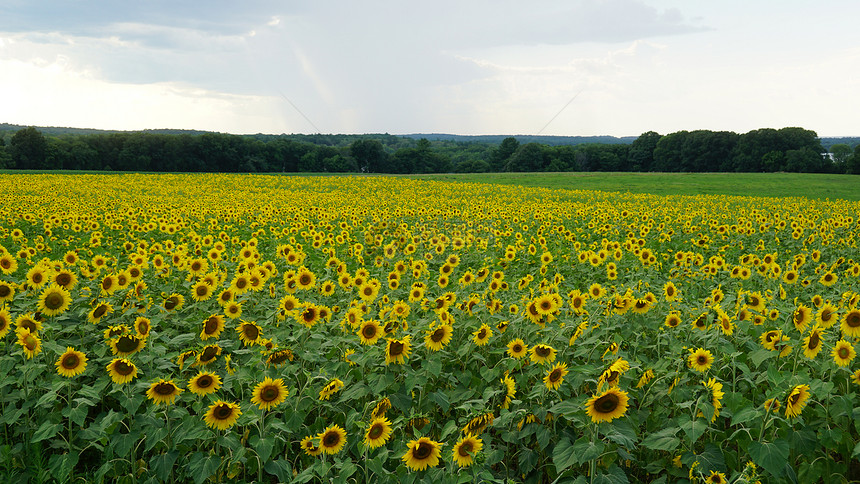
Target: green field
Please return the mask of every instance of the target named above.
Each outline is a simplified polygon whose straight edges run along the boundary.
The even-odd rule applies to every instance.
[[[860,200],[860,177],[849,175],[783,173],[638,173],[569,172],[565,173],[510,173],[410,175],[410,178],[515,185],[556,189],[573,189],[638,193],[647,193],[659,195],[726,195],[780,197],[798,196],[816,199],[835,199]]]

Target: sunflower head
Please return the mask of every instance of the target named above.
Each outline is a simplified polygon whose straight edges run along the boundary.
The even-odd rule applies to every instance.
[[[441,454],[441,443],[432,440],[427,437],[422,437],[418,439],[410,441],[407,445],[407,451],[401,458],[407,467],[413,470],[421,471],[429,467],[435,467],[439,462],[439,458]]]
[[[335,454],[341,451],[346,443],[346,431],[338,425],[334,425],[328,427],[318,435],[320,449],[327,454]]]
[[[84,353],[77,351],[72,347],[67,347],[66,351],[61,355],[55,364],[57,368],[57,372],[62,376],[71,378],[80,374],[85,370],[86,366],[87,358]]]
[[[154,404],[169,404],[173,403],[176,397],[184,391],[184,390],[178,387],[170,380],[159,379],[157,382],[152,383],[147,391],[147,397],[152,400]]]
[[[204,420],[207,426],[220,430],[226,430],[235,424],[242,413],[238,403],[230,402],[219,400],[212,404],[204,416]]]
[[[138,372],[136,367],[132,361],[124,358],[114,358],[107,366],[107,370],[113,382],[117,384],[124,384],[129,382],[136,378]]]
[[[266,377],[263,381],[257,384],[254,389],[251,401],[253,403],[263,410],[270,410],[283,402],[289,394],[289,392],[281,378],[273,379]]]
[[[191,378],[188,383],[188,388],[192,393],[202,396],[216,392],[221,387],[221,379],[217,374],[205,371],[200,371],[197,375]]]
[[[467,434],[456,443],[452,451],[453,461],[460,467],[468,467],[474,463],[474,456],[482,450],[483,443],[481,439],[471,434]]]
[[[616,388],[611,388],[598,395],[593,395],[586,404],[586,410],[587,414],[595,423],[604,422],[609,422],[624,415],[628,406],[628,397],[627,393]]]

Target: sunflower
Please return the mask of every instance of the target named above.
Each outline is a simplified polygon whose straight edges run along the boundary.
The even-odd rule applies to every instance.
[[[803,409],[805,407],[810,396],[810,389],[809,385],[803,384],[795,386],[787,397],[785,413],[786,417],[794,417],[799,416]]]
[[[371,449],[374,449],[383,445],[388,441],[391,436],[392,432],[391,422],[383,416],[373,419],[368,426],[365,435],[364,442],[367,447]]]
[[[10,328],[12,321],[11,315],[8,310],[3,306],[0,310],[0,339],[4,338],[8,332]]]
[[[281,378],[273,379],[266,377],[264,380],[256,385],[253,391],[253,395],[251,402],[256,405],[262,410],[270,410],[283,402],[289,394],[289,392]]]
[[[829,303],[824,303],[820,308],[817,314],[816,319],[821,325],[825,330],[831,327],[839,320],[838,313],[838,309],[833,305]]]
[[[11,283],[4,281],[0,281],[0,302],[4,302],[11,301],[14,296],[15,292],[15,285]]]
[[[691,351],[688,357],[688,366],[697,371],[704,372],[710,368],[714,360],[711,352],[702,348]]]
[[[505,394],[503,402],[499,406],[504,409],[508,409],[512,401],[516,394],[516,383],[514,379],[506,372],[504,376],[501,381],[505,388]]]
[[[819,281],[823,286],[829,287],[833,285],[837,282],[838,276],[832,272],[828,271],[822,275]]]
[[[290,349],[282,349],[274,351],[268,355],[266,362],[267,365],[273,365],[278,366],[283,363],[287,361],[293,361],[294,357],[293,353]]]
[[[380,339],[383,333],[382,327],[380,325],[379,321],[373,320],[362,321],[357,333],[361,339],[361,344],[366,345],[373,345]]]
[[[303,309],[295,318],[298,322],[306,327],[310,328],[320,321],[319,312],[319,307],[313,304],[304,304]]]
[[[405,359],[408,358],[411,351],[411,344],[410,342],[411,336],[407,335],[403,339],[397,340],[399,339],[386,338],[388,342],[386,349],[385,363],[387,365],[391,363],[405,363]]]
[[[240,302],[234,301],[229,301],[224,307],[224,311],[225,315],[231,319],[236,319],[240,317],[242,313],[242,306]]]
[[[42,291],[39,297],[38,304],[38,309],[44,316],[56,316],[66,311],[69,307],[71,300],[70,294],[67,290],[55,283],[54,282]]]
[[[176,293],[173,293],[166,297],[163,303],[163,308],[169,312],[180,309],[183,307],[185,300],[184,296]]]
[[[705,484],[725,484],[728,482],[724,473],[716,471],[711,470],[709,476],[705,480]]]
[[[627,409],[628,405],[628,394],[616,388],[610,388],[598,395],[593,395],[585,405],[587,414],[591,418],[593,423],[606,422],[610,422],[614,419],[623,416]]]
[[[407,451],[401,458],[409,469],[420,471],[430,467],[434,467],[438,465],[442,444],[432,440],[427,437],[422,437],[418,439],[410,441],[407,445]]]
[[[107,274],[101,281],[99,285],[100,289],[102,295],[110,295],[115,293],[120,287],[116,276],[112,274]]]
[[[711,419],[713,423],[719,415],[722,404],[721,400],[724,395],[722,382],[717,382],[715,378],[710,378],[707,382],[703,381],[701,383],[710,391],[712,399],[712,405],[714,409],[714,413]]]
[[[425,346],[434,351],[439,351],[445,347],[451,340],[453,332],[452,326],[447,324],[438,325],[435,329],[428,330],[424,338]]]
[[[41,288],[49,279],[49,274],[47,269],[41,265],[37,264],[30,269],[29,270],[26,275],[26,280],[28,285],[34,288]]]
[[[67,290],[73,289],[77,284],[78,280],[74,273],[67,269],[62,269],[53,275],[53,282],[59,286]]]
[[[154,404],[172,404],[177,396],[183,392],[184,390],[178,387],[170,380],[159,379],[158,381],[151,384],[146,393],[148,398],[152,400]]]
[[[812,310],[806,306],[801,304],[792,312],[792,321],[795,327],[799,332],[803,333],[806,329],[809,324],[813,319]]]
[[[217,391],[221,386],[221,379],[217,374],[200,370],[197,375],[191,378],[188,383],[188,390],[197,395],[204,396]]]
[[[371,418],[374,419],[380,418],[385,416],[385,414],[392,406],[390,399],[386,397],[380,400],[375,406],[371,414]]]
[[[654,377],[654,373],[653,369],[647,369],[640,377],[636,385],[636,388],[641,388],[649,383]]]
[[[481,439],[470,434],[467,434],[457,442],[453,448],[452,453],[453,460],[457,463],[459,467],[468,467],[474,463],[473,457],[479,452],[481,451],[483,444]]]
[[[220,430],[226,430],[235,424],[242,413],[238,403],[228,402],[221,400],[211,404],[203,419],[208,426]]]
[[[193,366],[201,366],[210,364],[216,360],[217,356],[221,355],[222,351],[222,347],[216,344],[214,345],[207,345],[203,347],[203,349],[196,354],[196,360]]]
[[[216,298],[219,305],[223,307],[229,303],[235,300],[235,294],[234,290],[230,288],[226,288],[221,291]]]
[[[849,337],[856,338],[860,337],[860,310],[856,309],[852,309],[843,316],[840,328],[844,336]]]
[[[212,287],[206,281],[201,279],[194,284],[191,289],[191,294],[193,299],[198,302],[207,300],[211,298],[213,292]]]
[[[814,359],[823,347],[822,333],[823,329],[817,324],[815,324],[803,341],[803,354],[810,359]]]
[[[843,339],[837,342],[831,353],[835,364],[842,367],[849,365],[856,355],[856,351],[851,343]]]
[[[258,343],[262,336],[262,330],[255,322],[251,321],[252,322],[241,321],[236,330],[239,334],[241,340],[245,346],[252,346],[257,343]]]
[[[59,375],[70,378],[83,373],[86,367],[87,357],[83,352],[77,351],[72,347],[67,347],[65,352],[61,355],[55,364]]]
[[[18,266],[17,262],[15,258],[12,254],[7,253],[0,255],[0,270],[5,274],[11,274],[18,270]]]
[[[495,417],[493,413],[486,413],[471,419],[462,429],[463,432],[468,434],[477,435],[482,434],[487,427],[493,424]]]
[[[140,338],[147,338],[151,329],[151,320],[147,318],[143,317],[137,317],[134,323],[135,330]]]
[[[333,395],[338,392],[343,388],[344,384],[340,379],[335,378],[328,383],[326,385],[319,393],[319,400],[327,400]]]
[[[41,331],[43,327],[41,320],[37,318],[33,313],[25,313],[20,315],[15,319],[16,331],[27,330],[35,334]]]
[[[346,443],[346,431],[338,425],[328,426],[323,432],[321,432],[318,436],[320,447],[325,454],[336,454],[342,450]]]
[[[322,447],[317,446],[314,442],[314,436],[307,436],[302,439],[300,445],[305,453],[311,456],[317,456],[323,453]]]
[[[543,380],[547,389],[554,390],[558,390],[562,383],[563,383],[564,377],[568,372],[566,363],[557,363],[546,375]]]
[[[478,346],[482,346],[486,345],[490,338],[493,334],[492,329],[488,325],[484,323],[479,329],[472,333],[473,337],[473,342]]]
[[[200,336],[201,340],[206,340],[210,338],[218,338],[225,326],[223,316],[217,314],[213,314],[203,321]]]
[[[745,301],[747,306],[752,310],[760,312],[764,311],[765,307],[765,300],[761,293],[757,292],[747,292]]]
[[[851,379],[855,384],[860,385],[860,369],[858,369],[852,374]]]
[[[676,311],[674,311],[669,313],[666,317],[664,321],[664,325],[671,328],[677,328],[681,323],[681,319],[680,314]]]
[[[27,329],[16,330],[18,342],[27,358],[27,359],[31,359],[34,355],[39,353],[42,349],[41,341],[37,334],[31,332]]]
[[[107,370],[113,382],[117,384],[123,384],[131,382],[138,375],[137,367],[130,360],[123,358],[114,358],[107,366]]]
[[[88,312],[86,320],[94,324],[98,324],[102,318],[108,315],[113,312],[113,308],[111,304],[106,302],[102,302],[94,306],[92,310]]]
[[[115,356],[126,357],[139,351],[146,345],[146,339],[136,335],[124,334],[122,336],[116,337],[109,340],[109,344],[112,352]]]
[[[548,364],[553,362],[556,357],[556,350],[550,346],[545,344],[537,344],[531,348],[530,353],[531,362],[542,364]]]

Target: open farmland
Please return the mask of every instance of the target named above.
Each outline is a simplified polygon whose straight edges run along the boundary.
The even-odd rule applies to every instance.
[[[634,194],[420,180],[399,177],[309,177],[222,175],[3,175],[0,230],[0,476],[5,482],[26,478],[100,482],[223,481],[342,482],[727,482],[839,482],[859,479],[860,369],[855,355],[860,335],[860,202],[844,200]]]

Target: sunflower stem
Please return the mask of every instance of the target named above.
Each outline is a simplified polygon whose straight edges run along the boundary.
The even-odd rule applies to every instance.
[[[67,419],[67,426],[68,434],[67,445],[68,451],[70,458],[73,453],[72,432],[72,426],[71,411]],[[71,408],[71,379],[69,379],[67,385],[67,404],[68,408]],[[73,471],[74,473],[74,466],[70,470],[69,480],[71,483],[74,479]]]

